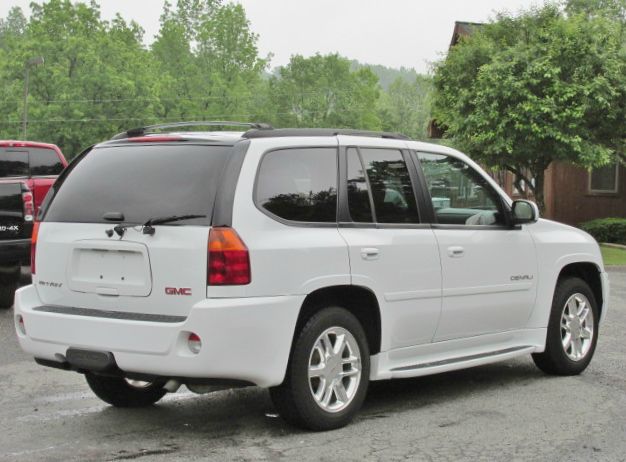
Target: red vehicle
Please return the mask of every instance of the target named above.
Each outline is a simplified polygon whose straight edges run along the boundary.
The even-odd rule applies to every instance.
[[[61,172],[67,165],[67,161],[61,151],[56,145],[29,141],[0,141],[0,183],[22,181],[33,194],[35,210],[39,208],[48,190]]]
[[[7,308],[12,305],[14,292],[18,285],[21,265],[29,265],[30,237],[37,212],[49,189],[68,163],[56,145],[25,141],[0,141],[0,308]]]

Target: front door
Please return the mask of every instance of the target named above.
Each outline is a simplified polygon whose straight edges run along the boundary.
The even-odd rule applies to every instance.
[[[525,327],[535,302],[537,279],[537,268],[535,248],[530,234],[524,226],[512,228],[506,224],[505,205],[500,195],[480,172],[464,161],[452,156],[439,154],[419,153],[418,155],[432,201],[435,217],[433,227],[441,259],[443,287],[442,315],[435,336],[435,341],[440,341],[515,330]]]

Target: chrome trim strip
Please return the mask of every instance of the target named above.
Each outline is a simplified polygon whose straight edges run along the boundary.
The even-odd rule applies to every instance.
[[[443,297],[451,297],[472,295],[501,293],[527,291],[531,290],[533,286],[532,281],[527,283],[519,283],[495,285],[491,285],[474,287],[446,288],[443,289]]]
[[[163,315],[143,313],[135,313],[115,311],[108,311],[96,309],[91,309],[71,307],[45,305],[33,308],[33,311],[48,313],[60,314],[76,316],[90,317],[122,320],[167,323],[182,323],[188,318],[184,316]]]

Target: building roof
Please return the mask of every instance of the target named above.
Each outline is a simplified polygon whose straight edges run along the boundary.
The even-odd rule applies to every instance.
[[[454,46],[459,42],[461,38],[470,36],[479,28],[485,24],[483,23],[478,23],[468,22],[456,21],[450,46],[451,49]]]

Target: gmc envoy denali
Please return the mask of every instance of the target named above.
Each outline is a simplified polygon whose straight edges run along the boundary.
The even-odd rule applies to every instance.
[[[17,291],[15,302],[15,324],[20,344],[40,365],[81,372],[94,393],[105,402],[122,407],[149,406],[182,385],[197,393],[242,386],[268,387],[277,410],[287,422],[317,431],[345,426],[361,408],[370,381],[421,376],[481,365],[529,354],[541,371],[561,375],[579,374],[588,366],[597,344],[599,324],[607,312],[608,280],[597,243],[586,232],[539,218],[536,205],[527,201],[512,201],[478,165],[455,149],[413,141],[396,134],[326,129],[276,129],[260,124],[196,122],[147,127],[127,131],[80,154],[61,175],[46,198],[32,238],[32,284]],[[193,131],[188,127],[245,126],[245,131]]]

